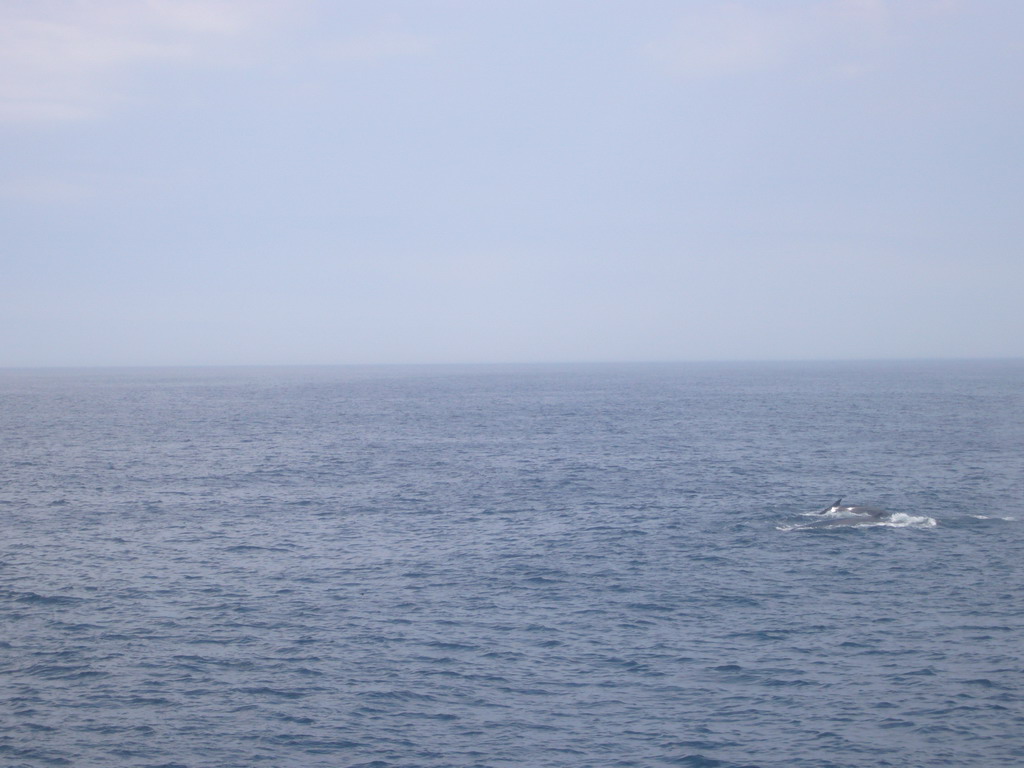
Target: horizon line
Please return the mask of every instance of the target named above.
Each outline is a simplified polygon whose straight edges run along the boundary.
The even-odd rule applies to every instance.
[[[675,365],[754,364],[846,364],[980,362],[1005,362],[1024,361],[1024,355],[1010,356],[959,356],[809,358],[690,358],[635,360],[599,360],[497,361],[368,362],[248,363],[123,363],[75,364],[0,365],[0,372],[21,371],[151,370],[162,369],[256,369],[279,368],[283,369],[336,368],[417,368],[589,366]]]

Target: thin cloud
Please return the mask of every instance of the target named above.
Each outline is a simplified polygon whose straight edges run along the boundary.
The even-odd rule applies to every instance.
[[[847,75],[855,75],[870,69],[872,62],[896,29],[917,18],[955,13],[961,5],[957,0],[849,0],[809,1],[770,5],[747,0],[740,2],[705,4],[682,16],[672,34],[649,45],[647,52],[672,74],[687,79],[714,78],[777,70],[796,65]]]
[[[94,196],[91,186],[67,179],[45,176],[31,176],[0,181],[0,199],[15,202],[41,204],[54,204],[75,203],[87,200]]]
[[[388,59],[421,56],[431,53],[434,48],[433,40],[427,37],[399,30],[389,29],[383,29],[339,40],[326,47],[323,57],[329,60],[374,63]]]
[[[161,62],[178,64],[192,61],[213,60],[222,55],[226,41],[241,38],[264,25],[279,11],[279,2],[268,0],[147,0],[80,0],[76,2],[37,0],[31,3],[5,3],[0,6],[0,122],[27,122],[77,120],[96,116],[118,98],[122,78],[136,66]]]

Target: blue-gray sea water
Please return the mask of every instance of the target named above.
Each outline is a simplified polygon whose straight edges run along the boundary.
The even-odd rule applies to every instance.
[[[0,764],[10,767],[299,768],[678,766],[702,767],[1024,766],[1024,361],[985,362],[388,368],[0,371]],[[893,515],[851,526],[814,525],[839,495],[848,503],[884,507]]]

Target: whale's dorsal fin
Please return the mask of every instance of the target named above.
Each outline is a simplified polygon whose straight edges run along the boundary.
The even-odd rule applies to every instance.
[[[843,497],[838,498],[831,506],[822,510],[817,514],[824,514],[838,508],[841,502]]]

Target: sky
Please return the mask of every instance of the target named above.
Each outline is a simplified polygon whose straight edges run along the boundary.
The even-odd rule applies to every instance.
[[[1014,0],[83,0],[0,0],[0,367],[948,358],[1024,357],[1024,3]]]

